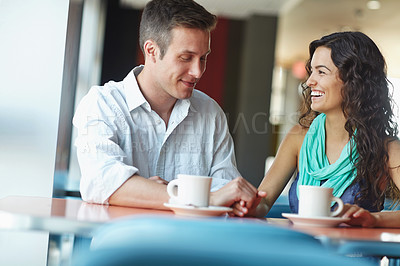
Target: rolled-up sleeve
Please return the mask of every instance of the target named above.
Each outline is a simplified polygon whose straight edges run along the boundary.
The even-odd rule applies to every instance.
[[[139,171],[137,168],[127,163],[125,151],[120,148],[118,133],[121,116],[115,113],[114,109],[109,107],[102,98],[97,95],[96,89],[92,89],[82,100],[78,107],[73,120],[74,125],[78,131],[78,135],[75,141],[75,145],[77,148],[77,155],[81,173],[80,191],[83,200],[94,203],[107,204],[110,196],[130,177]]]
[[[229,132],[225,115],[218,105],[218,110],[214,125],[215,127],[213,139],[213,147],[214,149],[212,161],[213,161],[211,168],[211,174],[210,174],[213,178],[213,182],[212,187],[214,191],[222,187],[230,181],[239,176],[240,174],[236,166],[236,160],[235,156],[233,140]]]

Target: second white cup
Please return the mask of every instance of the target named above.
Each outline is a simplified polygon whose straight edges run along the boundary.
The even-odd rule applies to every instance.
[[[306,217],[330,217],[337,216],[343,209],[344,205],[342,199],[332,196],[333,188],[322,187],[318,186],[299,185],[299,216]],[[335,211],[331,212],[331,202],[333,201],[337,202],[338,206]]]
[[[172,202],[182,205],[187,205],[199,207],[209,207],[209,201],[211,185],[212,178],[207,176],[198,176],[194,175],[178,174],[176,179],[170,181],[167,187],[167,191],[170,197]]]

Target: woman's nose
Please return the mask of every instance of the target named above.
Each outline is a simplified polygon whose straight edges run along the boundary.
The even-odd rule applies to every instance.
[[[316,81],[312,73],[307,80],[306,83],[306,84],[308,87],[312,87],[316,85]]]

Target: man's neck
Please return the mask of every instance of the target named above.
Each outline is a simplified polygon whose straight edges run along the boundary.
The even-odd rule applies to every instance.
[[[168,124],[168,122],[174,106],[177,100],[171,96],[161,89],[157,88],[157,87],[153,82],[153,80],[146,70],[146,66],[137,77],[137,81],[140,89],[143,95],[150,105],[152,110],[153,110],[164,120],[166,127]]]

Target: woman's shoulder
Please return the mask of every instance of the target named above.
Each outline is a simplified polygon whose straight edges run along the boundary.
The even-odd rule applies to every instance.
[[[284,142],[286,145],[290,145],[294,148],[300,148],[303,142],[305,136],[309,129],[298,124],[296,125],[294,125],[288,132],[285,137]]]
[[[305,136],[308,131],[309,128],[302,126],[298,124],[296,125],[294,125],[289,131],[287,135],[292,138],[297,138],[304,139]]]

